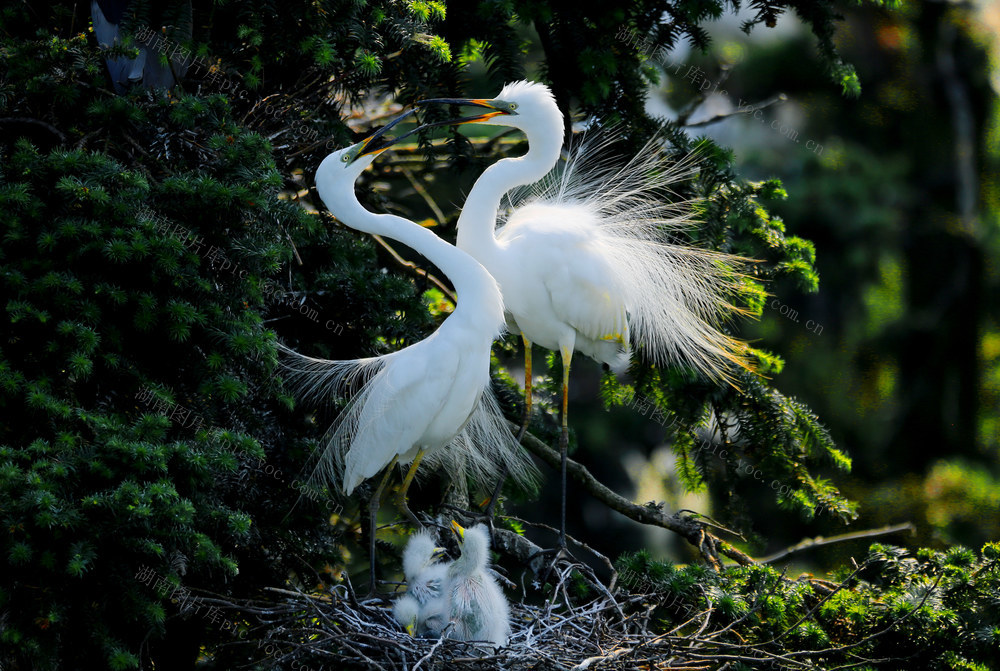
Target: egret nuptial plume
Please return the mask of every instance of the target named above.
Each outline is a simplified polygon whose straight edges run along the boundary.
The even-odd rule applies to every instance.
[[[380,495],[394,464],[411,464],[399,494],[399,507],[416,521],[406,504],[406,492],[421,461],[438,466],[460,456],[471,476],[483,482],[496,477],[501,468],[511,469],[521,481],[531,480],[533,467],[510,432],[490,388],[490,348],[504,324],[503,304],[496,282],[476,260],[419,225],[394,215],[366,211],[355,197],[354,182],[377,154],[392,144],[374,141],[409,114],[405,114],[363,142],[332,153],[321,163],[316,176],[317,190],[326,207],[344,224],[359,231],[386,236],[407,245],[433,262],[454,284],[458,298],[455,310],[425,339],[396,352],[374,358],[346,361],[315,359],[282,347],[285,372],[299,396],[316,401],[338,397],[352,387],[357,391],[327,435],[313,472],[313,479],[336,485],[349,496],[362,480],[388,469],[371,502],[371,548],[374,555],[374,522]]]
[[[629,343],[646,360],[657,365],[679,364],[692,366],[710,379],[732,383],[734,369],[749,369],[745,343],[719,330],[719,324],[747,311],[731,303],[747,259],[672,241],[697,226],[691,201],[679,200],[672,190],[678,183],[694,175],[693,156],[668,164],[660,146],[662,138],[655,136],[629,160],[618,164],[606,158],[621,134],[615,129],[584,133],[583,140],[569,150],[569,157],[539,181],[509,194],[514,207],[499,216],[498,238],[533,234],[540,222],[568,221],[574,227],[591,231],[590,244],[600,249],[596,257],[605,260],[608,280],[621,298],[627,314],[623,327],[631,342],[622,342],[623,356],[630,353]],[[614,367],[617,362],[605,360],[578,346],[578,350]]]
[[[499,283],[506,309],[516,323],[525,345],[525,416],[522,431],[526,428],[531,408],[531,343],[562,353],[563,368],[562,433],[560,443],[563,497],[560,545],[565,548],[565,465],[568,436],[567,409],[570,362],[575,349],[617,369],[628,363],[634,345],[651,363],[691,365],[712,379],[731,381],[734,367],[750,368],[744,343],[720,331],[720,323],[741,310],[729,302],[745,259],[671,241],[677,234],[694,226],[690,202],[677,202],[670,189],[693,172],[689,162],[668,162],[657,141],[652,141],[629,160],[617,163],[609,154],[616,135],[600,135],[577,146],[566,163],[553,171],[560,159],[564,120],[548,87],[534,82],[509,83],[495,99],[438,99],[419,102],[470,105],[488,109],[486,113],[451,121],[513,127],[526,133],[529,148],[525,156],[503,159],[488,167],[472,187],[459,218],[457,244],[483,264]],[[500,220],[501,199],[513,191],[514,211]]]

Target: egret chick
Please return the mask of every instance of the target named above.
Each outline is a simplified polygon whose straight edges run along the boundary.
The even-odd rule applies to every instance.
[[[410,636],[416,636],[420,611],[420,605],[416,598],[408,594],[404,594],[394,602],[393,609],[393,616],[405,629]]]
[[[459,544],[461,556],[450,564],[447,571],[449,581],[450,603],[449,619],[452,625],[449,637],[461,640],[489,641],[496,647],[506,646],[510,633],[510,609],[506,598],[488,569],[490,546],[489,534],[485,526],[481,524],[466,530],[453,520],[451,525]]]
[[[417,634],[429,633],[435,635],[440,634],[448,621],[448,563],[438,561],[445,553],[444,549],[436,546],[430,533],[424,530],[414,534],[408,542],[403,555],[403,569],[408,588],[406,593],[401,599],[413,599],[419,608],[414,615],[413,626]],[[410,616],[410,606],[402,606],[405,616]],[[408,622],[397,617],[401,624],[408,627]]]

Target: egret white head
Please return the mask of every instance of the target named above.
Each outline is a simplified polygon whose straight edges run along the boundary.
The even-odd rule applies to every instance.
[[[492,111],[446,123],[477,123],[517,128],[525,132],[531,140],[540,133],[556,133],[561,143],[563,116],[550,89],[546,86],[537,82],[520,81],[507,84],[495,99],[431,99],[419,101],[418,106],[434,103],[462,105],[481,107]]]
[[[453,520],[450,525],[456,536],[462,555],[452,563],[452,573],[468,575],[486,568],[489,560],[490,543],[488,531],[485,525],[480,524],[467,529],[463,527]]]
[[[420,605],[417,600],[408,595],[404,595],[397,600],[393,606],[393,614],[395,618],[406,630],[411,635],[415,637],[420,609]]]
[[[420,531],[412,536],[404,550],[403,559],[403,570],[407,579],[412,580],[445,555],[445,549],[437,547],[431,534],[426,531]]]
[[[378,131],[360,142],[329,154],[321,163],[316,172],[316,186],[322,200],[332,212],[357,209],[359,206],[354,195],[354,183],[363,171],[372,164],[376,156],[409,134],[390,140],[382,140],[383,135],[402,121],[412,115],[412,111],[398,117]]]

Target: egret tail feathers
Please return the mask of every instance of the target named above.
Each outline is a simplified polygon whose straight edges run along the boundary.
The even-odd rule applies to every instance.
[[[392,355],[352,360],[331,360],[308,357],[278,342],[279,360],[287,386],[295,396],[308,405],[322,406],[350,396],[350,399],[321,439],[320,449],[313,455],[308,465],[309,475],[306,481],[315,486],[334,486],[348,494],[367,476],[360,474],[358,464],[348,468],[347,457],[349,449],[357,436],[381,416],[379,399],[371,398],[375,387],[372,382],[383,370]]]
[[[520,446],[500,408],[492,389],[487,386],[461,435],[467,446],[466,450],[475,456],[469,460],[474,481],[492,487],[505,467],[513,480],[520,486],[527,489],[535,487],[540,478],[540,474],[525,449]]]
[[[349,393],[353,395],[325,434],[309,465],[308,482],[318,486],[333,485],[349,496],[359,483],[375,474],[372,463],[386,463],[399,445],[415,443],[420,436],[397,435],[409,429],[388,421],[389,408],[394,406],[392,396],[404,391],[379,383],[379,377],[386,375],[393,355],[350,361],[337,361],[311,358],[279,344],[282,366],[291,389],[300,399],[315,404],[332,401]],[[476,482],[493,484],[505,465],[513,478],[523,486],[530,487],[541,477],[527,453],[520,447],[506,422],[491,389],[486,387],[462,430],[443,448],[428,453],[417,472],[417,480],[443,467],[454,474],[462,468]],[[374,451],[388,453],[373,459]]]
[[[332,402],[348,393],[351,388],[363,386],[382,369],[393,354],[353,360],[330,360],[306,356],[278,342],[277,347],[279,354],[279,361],[287,386],[297,398],[310,405],[317,406]]]
[[[629,241],[618,239],[608,245],[608,251],[626,294],[632,338],[643,357],[657,364],[675,363],[693,366],[712,380],[732,382],[736,369],[752,370],[746,343],[723,332],[726,322],[736,316],[749,312],[735,304],[740,283],[741,260],[732,256],[698,248],[643,241]]]

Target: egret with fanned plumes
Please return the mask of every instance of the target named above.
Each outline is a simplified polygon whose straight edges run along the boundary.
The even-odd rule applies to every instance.
[[[519,128],[528,138],[528,152],[519,158],[505,158],[488,167],[472,187],[459,216],[457,245],[482,263],[499,283],[505,307],[520,331],[525,347],[525,431],[531,410],[531,343],[561,353],[563,366],[560,451],[563,494],[559,546],[565,548],[565,507],[568,389],[572,352],[581,352],[620,371],[629,361],[633,342],[651,362],[691,365],[713,379],[731,381],[734,367],[749,368],[745,344],[721,331],[719,322],[741,311],[730,302],[743,258],[667,240],[693,226],[691,203],[677,202],[670,188],[693,172],[688,162],[670,163],[654,140],[622,165],[608,160],[616,136],[600,136],[577,147],[561,170],[552,171],[561,157],[564,119],[548,87],[527,81],[508,84],[495,99],[432,99],[417,104],[443,103],[488,108],[487,113],[451,121],[455,123],[478,123]],[[495,230],[502,198],[514,189],[531,185],[530,189],[499,230]]]
[[[334,152],[324,159],[315,174],[318,194],[331,213],[344,224],[359,231],[385,236],[401,242],[431,260],[453,283],[458,298],[455,309],[429,337],[396,352],[368,359],[337,361],[311,358],[282,346],[287,377],[300,396],[316,402],[338,397],[350,388],[358,389],[328,433],[311,478],[336,485],[348,496],[363,481],[386,469],[370,505],[372,572],[371,587],[374,591],[374,554],[375,520],[381,494],[394,465],[410,464],[398,495],[399,508],[418,524],[407,504],[405,495],[421,462],[439,465],[462,461],[470,477],[485,483],[509,468],[522,483],[533,478],[533,466],[515,441],[490,389],[490,351],[493,340],[503,329],[504,317],[501,295],[493,277],[473,258],[422,227],[399,216],[368,212],[357,200],[354,181],[379,153],[396,141],[375,141],[407,116],[409,112],[358,144]]]

